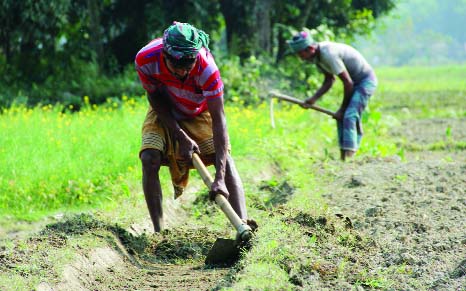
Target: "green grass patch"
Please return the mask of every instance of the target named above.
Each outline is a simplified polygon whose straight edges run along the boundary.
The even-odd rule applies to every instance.
[[[399,67],[387,67],[377,68],[376,72],[379,77],[379,91],[401,92],[405,93],[412,92],[424,92],[447,91],[466,91],[466,84],[464,81],[464,77],[466,73],[466,65],[452,65],[450,66],[421,66]]]
[[[74,114],[68,112],[69,108],[47,106],[30,109],[23,107],[14,107],[4,110],[0,118],[0,127],[3,133],[0,137],[1,148],[0,153],[0,191],[7,194],[0,197],[0,208],[3,213],[25,218],[32,218],[38,214],[70,207],[102,206],[114,202],[117,197],[130,195],[127,179],[140,175],[137,155],[139,144],[138,134],[143,113],[141,106],[135,106],[135,99],[127,99],[126,104],[121,105],[110,101],[104,106],[87,108]]]

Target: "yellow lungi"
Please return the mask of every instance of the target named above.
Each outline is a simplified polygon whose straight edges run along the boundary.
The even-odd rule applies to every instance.
[[[189,169],[193,167],[191,162],[188,163],[182,159],[179,153],[179,148],[178,143],[169,133],[168,129],[162,124],[155,111],[149,108],[142,129],[142,145],[139,153],[146,149],[153,149],[161,151],[162,155],[162,165],[168,166],[174,188],[175,199],[182,195],[184,189],[187,185],[189,177]],[[199,147],[201,158],[206,165],[210,165],[214,163],[215,159],[215,152],[212,129],[212,120],[209,112],[205,111],[195,118],[177,121],[181,128],[185,131],[187,135],[195,141]]]

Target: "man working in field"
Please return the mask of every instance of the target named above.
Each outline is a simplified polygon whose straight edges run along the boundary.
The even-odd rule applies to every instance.
[[[292,38],[288,43],[292,51],[298,54],[301,59],[316,64],[318,69],[324,74],[324,80],[321,86],[314,95],[305,100],[304,108],[309,108],[331,88],[337,75],[343,84],[344,94],[342,104],[335,114],[335,119],[337,120],[338,138],[342,160],[352,157],[359,148],[363,132],[361,118],[362,113],[367,105],[369,98],[374,92],[377,85],[377,79],[374,70],[357,50],[346,44],[330,42],[315,42],[307,32],[301,31]]]
[[[143,86],[147,92],[150,106],[143,124],[140,157],[142,164],[143,176],[142,180],[144,194],[155,232],[159,232],[163,227],[162,193],[159,178],[159,170],[162,164],[169,167],[176,198],[180,195],[187,184],[193,151],[199,153],[204,164],[215,164],[216,172],[210,194],[212,199],[218,192],[226,197],[235,211],[242,220],[247,218],[243,186],[229,152],[229,140],[224,112],[223,97],[223,85],[219,70],[208,47],[209,37],[206,33],[186,23],[175,22],[164,31],[163,38],[154,39],[137,53],[135,61],[136,69]]]

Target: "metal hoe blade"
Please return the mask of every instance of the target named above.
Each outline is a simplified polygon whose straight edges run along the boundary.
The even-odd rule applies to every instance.
[[[246,249],[252,236],[252,228],[247,223],[247,221],[243,221],[233,209],[227,199],[222,194],[216,194],[215,201],[225,215],[226,215],[230,222],[235,228],[237,232],[237,240],[218,238],[207,256],[205,262],[208,265],[233,265],[239,258],[241,249]],[[193,153],[193,165],[198,171],[206,185],[210,188],[213,182],[213,179],[197,153]]]
[[[230,266],[237,262],[240,257],[241,247],[237,244],[236,240],[231,239],[217,238],[213,246],[209,252],[205,260],[205,265],[221,265]]]

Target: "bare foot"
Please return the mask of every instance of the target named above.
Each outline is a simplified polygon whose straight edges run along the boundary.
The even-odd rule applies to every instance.
[[[356,153],[356,151],[350,150],[340,150],[341,156],[341,160],[344,161],[349,158],[352,158]]]

